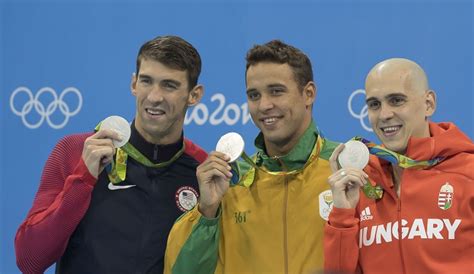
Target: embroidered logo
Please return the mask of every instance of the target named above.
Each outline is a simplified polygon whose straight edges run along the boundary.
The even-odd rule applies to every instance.
[[[363,221],[372,220],[373,218],[372,213],[371,215],[370,207],[366,207],[360,214],[360,219],[361,223]]]
[[[191,210],[197,203],[198,194],[196,190],[189,186],[183,186],[176,191],[175,196],[176,203],[179,209],[184,212]]]
[[[453,186],[448,183],[450,182],[446,182],[441,188],[438,197],[438,207],[443,210],[445,210],[449,209],[452,205],[454,194],[454,190]]]
[[[327,221],[329,216],[330,211],[332,210],[333,204],[333,199],[331,190],[327,190],[322,192],[319,194],[319,213],[322,218]]]

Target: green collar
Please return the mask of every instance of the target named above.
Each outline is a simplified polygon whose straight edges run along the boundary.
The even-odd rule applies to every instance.
[[[318,133],[313,120],[310,124],[294,148],[286,155],[277,157],[271,157],[266,154],[263,134],[259,133],[255,140],[255,146],[257,150],[256,155],[256,164],[259,166],[264,166],[268,170],[273,172],[276,171],[290,171],[302,168],[306,163],[312,151],[318,137]]]

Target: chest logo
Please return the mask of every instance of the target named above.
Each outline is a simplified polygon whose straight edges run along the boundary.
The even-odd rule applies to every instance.
[[[438,197],[438,207],[443,210],[447,210],[448,209],[452,206],[454,195],[454,190],[453,186],[448,183],[450,182],[446,182],[441,188]]]
[[[370,207],[366,207],[360,214],[360,222],[365,221],[372,220],[374,218],[370,210]]]
[[[108,187],[108,189],[113,191],[116,190],[121,190],[126,189],[137,186],[135,185],[115,185],[111,182],[109,182]]]
[[[327,221],[329,216],[330,211],[332,210],[333,204],[333,199],[331,190],[327,190],[322,192],[319,194],[319,213],[322,218]]]
[[[185,212],[191,210],[197,203],[198,195],[197,191],[193,188],[189,186],[183,186],[178,189],[175,194],[175,199],[177,206],[181,211]]]

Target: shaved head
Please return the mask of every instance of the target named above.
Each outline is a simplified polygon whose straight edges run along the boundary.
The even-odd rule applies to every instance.
[[[374,131],[385,146],[394,151],[401,153],[405,153],[409,139],[413,137],[421,138],[430,136],[428,119],[434,112],[436,108],[436,99],[434,91],[429,89],[427,77],[423,69],[416,63],[410,60],[401,58],[391,58],[383,61],[377,64],[371,69],[366,78],[366,102],[368,109],[368,116]]]
[[[383,61],[377,64],[371,69],[366,78],[366,89],[370,89],[370,86],[375,82],[381,81],[389,78],[393,81],[400,81],[407,91],[424,92],[428,90],[429,88],[427,77],[423,69],[416,63],[410,60],[402,58],[392,58]]]

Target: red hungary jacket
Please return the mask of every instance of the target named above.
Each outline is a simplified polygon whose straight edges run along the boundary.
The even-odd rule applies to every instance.
[[[341,273],[474,273],[474,143],[452,123],[430,123],[431,138],[411,138],[408,144],[407,157],[418,160],[427,160],[440,156],[446,158],[441,163],[426,169],[406,169],[401,179],[400,198],[394,190],[391,175],[391,167],[388,162],[372,156],[366,170],[371,180],[384,187],[384,196],[378,200],[368,199],[362,192],[356,209],[333,209],[325,228],[324,250],[325,254],[325,270]]]

